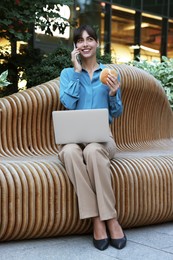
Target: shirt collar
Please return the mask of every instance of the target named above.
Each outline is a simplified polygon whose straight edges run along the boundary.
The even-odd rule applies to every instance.
[[[99,68],[97,68],[102,70],[107,67],[103,64],[101,63],[99,63]]]
[[[99,66],[97,67],[96,71],[101,70],[102,70],[107,67],[103,64],[98,62]],[[84,70],[83,67],[82,70]]]
[[[99,67],[95,70],[103,70],[106,66],[104,64],[100,63],[99,62]]]

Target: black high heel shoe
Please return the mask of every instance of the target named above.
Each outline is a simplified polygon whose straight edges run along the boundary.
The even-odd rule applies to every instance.
[[[110,238],[110,245],[117,249],[123,249],[126,245],[127,239],[125,234],[124,233],[124,237],[119,239],[114,239]]]
[[[93,239],[93,243],[96,248],[102,251],[108,248],[109,244],[109,238],[102,239],[98,240],[94,239],[94,236]]]

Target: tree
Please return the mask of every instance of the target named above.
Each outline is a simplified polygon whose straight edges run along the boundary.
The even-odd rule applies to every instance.
[[[10,44],[11,51],[9,52],[1,48],[0,53],[0,58],[6,62],[0,67],[2,67],[1,71],[7,69],[9,70],[9,74],[10,82],[12,82],[13,92],[18,92],[18,83],[19,71],[23,68],[21,68],[23,60],[21,54],[17,54],[17,41],[23,41],[31,43],[32,38],[34,29],[35,26],[39,26],[46,34],[53,35],[53,32],[58,28],[61,34],[63,34],[67,24],[66,22],[59,23],[55,20],[60,16],[59,10],[59,6],[65,4],[70,5],[74,2],[71,0],[1,0],[0,5],[0,38],[4,38],[8,40]],[[52,21],[55,21],[53,26],[53,27],[50,26]]]

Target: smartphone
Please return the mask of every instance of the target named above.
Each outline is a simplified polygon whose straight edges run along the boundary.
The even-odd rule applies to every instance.
[[[77,48],[74,42],[73,41],[73,45],[74,49]]]
[[[79,64],[81,65],[81,62],[80,55],[79,53],[76,57]],[[76,47],[75,43],[74,42],[73,44],[74,50]]]

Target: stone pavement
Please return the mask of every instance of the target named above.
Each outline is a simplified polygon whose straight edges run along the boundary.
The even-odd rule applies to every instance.
[[[0,260],[173,260],[173,222],[143,227],[124,230],[128,238],[127,245],[123,250],[117,250],[111,247],[104,251],[100,251],[94,248],[92,242],[92,235],[79,235],[54,238],[39,239],[22,241],[16,241],[0,243]]]

